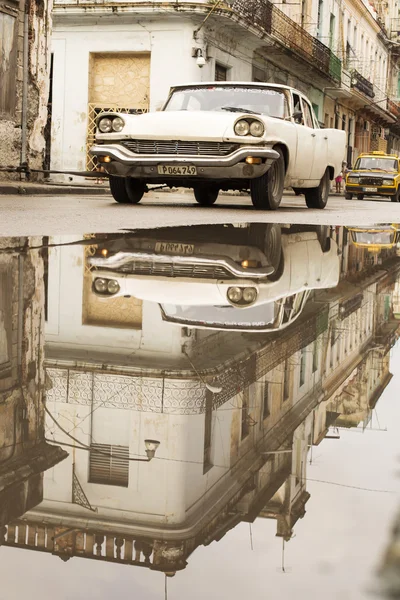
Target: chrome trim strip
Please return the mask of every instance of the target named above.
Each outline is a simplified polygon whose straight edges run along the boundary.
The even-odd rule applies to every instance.
[[[89,264],[98,268],[117,269],[133,260],[139,260],[151,262],[175,263],[180,265],[189,264],[200,266],[218,266],[224,268],[233,275],[238,277],[259,278],[263,278],[271,275],[275,269],[271,266],[256,268],[244,268],[229,258],[211,258],[200,255],[195,256],[191,255],[183,256],[152,254],[138,251],[134,252],[120,252],[108,258],[94,257],[89,257]]]
[[[137,166],[155,166],[165,164],[169,165],[174,164],[186,164],[205,167],[210,166],[227,167],[235,165],[249,156],[274,160],[279,159],[279,154],[274,150],[270,148],[255,146],[244,146],[225,157],[178,155],[137,155],[128,151],[122,146],[118,144],[113,144],[109,145],[95,145],[91,147],[90,154],[97,156],[109,156],[115,160],[126,165]]]

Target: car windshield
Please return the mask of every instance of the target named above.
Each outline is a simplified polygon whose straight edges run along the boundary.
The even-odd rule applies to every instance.
[[[194,87],[177,89],[173,91],[164,108],[165,111],[223,111],[256,113],[282,119],[288,116],[288,106],[286,97],[283,91],[269,88],[236,86],[198,86]]]
[[[395,232],[383,231],[378,232],[352,232],[352,238],[354,242],[367,245],[386,244],[393,244],[395,240]]]
[[[355,166],[355,170],[373,170],[394,171],[398,171],[398,160],[393,158],[364,157],[358,159]]]

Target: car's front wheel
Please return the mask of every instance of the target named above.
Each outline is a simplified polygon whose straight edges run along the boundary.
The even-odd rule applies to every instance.
[[[357,197],[358,200],[363,200],[364,198],[364,194],[359,194],[355,196]]]
[[[330,180],[329,169],[326,169],[318,187],[305,189],[305,193],[306,203],[308,208],[317,209],[324,209],[328,201],[329,196],[330,184]]]
[[[269,170],[263,176],[251,180],[250,187],[251,199],[254,207],[258,209],[276,210],[279,206],[281,202],[284,188],[285,172],[285,164],[282,151],[278,148],[273,148],[278,152],[279,156],[272,164]]]
[[[351,193],[345,193],[345,199],[348,200],[352,200],[353,196],[353,194]]]
[[[391,201],[394,202],[399,202],[400,200],[400,190],[398,189],[395,194],[391,196]]]
[[[196,200],[200,205],[205,206],[209,206],[213,205],[216,201],[218,197],[219,193],[219,189],[214,187],[208,186],[202,186],[194,188],[194,195]]]
[[[146,190],[145,184],[141,181],[126,177],[118,177],[110,175],[109,180],[110,188],[112,195],[116,202],[124,204],[135,204],[140,202]]]
[[[275,275],[279,272],[279,268],[283,259],[282,252],[282,241],[281,226],[277,224],[266,224],[256,223],[250,225],[250,237],[249,242],[261,250],[265,255],[268,265],[272,266],[275,272],[268,278],[273,279]]]

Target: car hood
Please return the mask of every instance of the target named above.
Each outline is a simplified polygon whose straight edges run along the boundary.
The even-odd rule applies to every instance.
[[[247,143],[260,143],[262,138],[240,138],[234,134],[233,127],[238,118],[243,116],[239,113],[233,113],[222,111],[215,112],[207,111],[164,111],[138,115],[122,115],[125,122],[125,126],[122,132],[117,134],[105,134],[97,133],[96,140],[124,139],[128,137],[138,139],[177,140],[187,140],[206,141],[211,139],[217,141],[241,141]]]

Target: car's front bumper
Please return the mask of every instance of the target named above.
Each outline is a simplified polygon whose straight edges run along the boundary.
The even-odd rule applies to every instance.
[[[101,144],[91,147],[90,152],[93,156],[110,158],[110,162],[102,162],[101,164],[109,174],[118,176],[160,181],[182,179],[190,180],[203,179],[250,179],[258,177],[266,173],[274,161],[279,158],[279,154],[271,148],[256,146],[243,146],[226,156],[167,155],[139,155],[131,152],[119,144]],[[167,175],[158,173],[158,166],[196,166],[198,175],[192,176],[185,176]],[[246,163],[246,157],[261,158],[263,162],[259,165]]]
[[[396,187],[380,186],[370,186],[350,185],[346,185],[345,192],[351,194],[361,194],[369,196],[393,196],[396,192]],[[373,187],[377,190],[373,192],[367,190]]]

